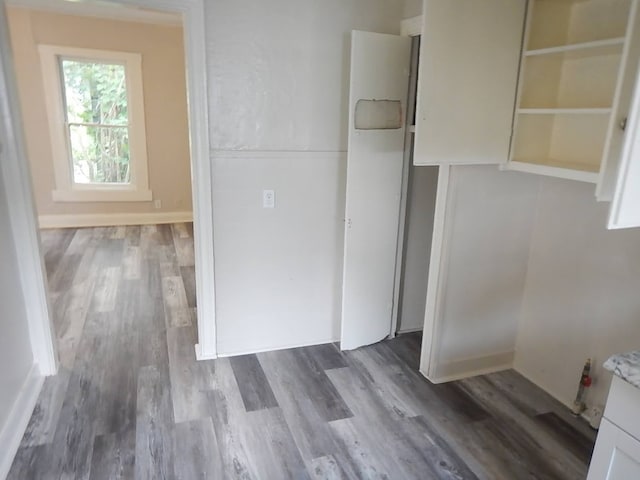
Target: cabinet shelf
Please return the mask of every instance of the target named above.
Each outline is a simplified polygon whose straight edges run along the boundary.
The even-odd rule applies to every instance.
[[[546,55],[534,55],[525,57],[522,74],[520,107],[524,109],[544,108],[549,109],[603,109],[612,107],[623,44],[616,44],[576,50],[564,51]]]
[[[573,59],[613,54],[621,51],[625,41],[624,37],[617,37],[615,38],[607,39],[552,47],[529,50],[524,53],[525,57],[530,57],[544,55],[562,55],[566,58]]]
[[[607,126],[611,115],[549,113],[551,114],[518,115],[517,122],[517,134],[514,138],[512,152],[512,161],[520,163],[593,173],[595,175],[599,170],[605,144]],[[532,170],[526,170],[532,173],[539,173],[539,168]],[[577,179],[563,174],[563,178]],[[583,179],[581,174],[578,179]]]
[[[578,181],[594,184],[598,182],[599,173],[582,169],[583,165],[575,165],[551,159],[545,159],[539,158],[537,159],[528,159],[514,160],[509,163],[507,169],[517,171]]]
[[[515,122],[515,130],[510,149],[510,169],[593,183],[598,183],[601,165],[609,150],[607,137],[618,102],[619,74],[628,43],[628,23],[632,0],[530,0],[525,37],[526,48],[523,52]]]
[[[632,4],[632,0],[534,0],[530,9],[530,15],[526,50],[525,55],[535,52],[542,54],[558,51],[569,51],[573,50],[577,53],[581,50],[587,51],[594,47],[603,46],[610,46],[616,42],[621,43],[619,39],[625,37],[627,29],[627,24]]]

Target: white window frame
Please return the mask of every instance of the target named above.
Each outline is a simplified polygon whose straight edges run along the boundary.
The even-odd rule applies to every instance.
[[[142,58],[140,54],[125,52],[89,49],[43,44],[38,46],[43,78],[56,187],[52,192],[52,197],[55,202],[121,202],[152,201],[152,193],[149,187],[142,73]],[[130,184],[81,184],[74,182],[64,100],[63,81],[59,58],[87,61],[107,62],[125,65],[129,122]]]

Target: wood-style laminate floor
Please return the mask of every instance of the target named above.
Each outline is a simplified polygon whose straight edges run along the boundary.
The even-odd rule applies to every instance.
[[[421,336],[411,334],[343,354],[332,344],[196,362],[194,356],[196,337],[192,225],[170,225],[42,231],[42,236],[61,361],[60,374],[47,380],[8,478],[13,479],[202,479],[410,478],[421,479],[584,479],[595,434],[553,399],[512,370],[441,385],[432,385],[417,372]]]

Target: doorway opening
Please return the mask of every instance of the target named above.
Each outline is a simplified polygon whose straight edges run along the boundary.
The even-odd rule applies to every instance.
[[[193,18],[203,18],[201,2],[166,4],[176,12],[149,10],[143,0],[122,6],[119,1],[101,4],[56,2],[34,9],[15,0],[6,9],[19,96],[31,173],[31,189],[35,196],[41,230],[40,248],[49,276],[49,309],[55,325],[54,332],[43,323],[43,339],[55,337],[64,362],[63,340],[73,344],[79,327],[64,323],[86,310],[104,314],[119,294],[121,301],[128,281],[148,280],[161,288],[155,301],[161,301],[165,326],[190,325],[201,329],[195,313],[196,284],[199,291],[213,280],[212,252],[203,253],[203,245],[211,246],[211,238],[210,172],[206,112],[204,72],[204,53],[204,37]],[[209,324],[202,327],[209,335],[194,335],[192,347],[200,340],[200,358],[215,357],[213,293],[202,302]],[[138,42],[142,42],[142,76],[145,94],[137,96],[135,73],[127,60],[101,58],[103,52],[132,53]],[[59,175],[48,130],[59,132],[60,154],[69,175]],[[54,75],[46,75],[44,45],[76,48],[74,52],[57,52],[47,60],[53,64]],[[45,374],[56,372],[56,357],[38,353],[43,345],[33,345]],[[58,89],[50,89],[57,97],[58,113],[46,108],[45,92],[53,76]],[[110,36],[114,46],[100,44],[110,39],[106,32],[117,24],[125,30]],[[104,81],[106,69],[126,86],[118,93],[117,82]],[[111,103],[94,94],[101,88],[112,94]],[[133,130],[141,125],[147,132],[142,141],[136,139]],[[152,250],[158,264],[150,270],[147,250]],[[143,123],[134,113],[142,103],[146,117]],[[148,50],[155,46],[161,51],[156,57]],[[148,166],[140,153],[148,149]],[[204,219],[194,230],[192,219]],[[88,43],[77,44],[75,34]],[[156,167],[159,157],[164,161],[159,171]]]
[[[351,49],[349,143],[347,167],[346,214],[343,278],[341,348],[347,350],[378,342],[397,334],[421,331],[424,327],[432,239],[434,228],[439,169],[434,167],[413,167],[413,159],[420,42],[419,33],[401,36],[358,31],[353,31]],[[421,340],[415,334],[414,350],[419,353]]]
[[[405,145],[405,155],[403,181],[403,200],[401,204],[396,272],[396,289],[394,315],[391,335],[423,331],[430,258],[438,181],[438,166],[414,166],[413,158],[416,116],[416,105],[418,78],[420,35],[412,36],[411,61],[407,115],[407,125]]]

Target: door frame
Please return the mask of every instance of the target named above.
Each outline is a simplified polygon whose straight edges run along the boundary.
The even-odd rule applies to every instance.
[[[444,290],[443,286],[446,281],[445,274],[445,266],[448,259],[448,248],[447,235],[445,231],[445,221],[447,213],[447,207],[450,203],[449,196],[450,165],[439,165],[438,170],[438,176],[429,266],[422,334],[422,340],[419,369],[420,373],[435,384],[443,380],[436,378],[437,355],[439,346],[436,340],[440,334],[441,326],[440,322]],[[394,294],[394,306],[390,336],[394,337],[397,329],[399,301],[399,285],[402,272],[402,264],[404,239],[406,219],[408,184],[409,155],[405,155],[405,171],[403,178],[400,220],[398,235],[398,251],[396,267],[396,290]],[[401,36],[417,36],[422,35],[423,15],[401,20]]]
[[[400,294],[402,279],[405,233],[407,217],[407,211],[409,183],[409,174],[411,158],[408,148],[411,142],[411,136],[415,134],[415,124],[412,132],[410,126],[406,124],[405,135],[405,147],[403,161],[403,167],[397,241],[396,261],[394,277],[394,290],[392,299],[393,303],[389,338],[393,338],[396,336],[400,311]],[[409,96],[407,102],[407,113],[406,118],[415,110],[417,93],[417,87],[412,91],[411,85],[415,81],[417,74],[417,70],[413,72],[414,62],[415,66],[419,66],[419,58],[414,58],[419,54],[412,49],[411,54],[411,63],[412,71],[409,80]],[[422,15],[410,18],[401,21],[401,36],[412,37],[420,36],[422,32]]]
[[[34,360],[42,375],[54,375],[57,371],[57,352],[53,334],[43,257],[40,251],[40,243],[35,204],[32,193],[31,178],[24,145],[22,124],[17,99],[13,93],[17,91],[4,5],[4,1],[0,0],[0,165],[3,188],[10,206],[9,211],[10,229],[16,249],[16,260],[19,271],[19,280],[22,292]]]
[[[213,184],[210,152],[204,0],[86,0],[86,4],[99,6],[108,3],[119,6],[130,6],[177,14],[182,17],[183,25],[189,125],[192,191],[194,226],[194,246],[196,283],[198,343],[195,347],[196,356],[199,360],[217,358],[216,338],[213,236]],[[40,244],[37,217],[24,141],[19,105],[13,92],[17,92],[11,47],[6,26],[4,5],[38,8],[37,4],[51,8],[52,0],[0,0],[0,22],[3,33],[0,37],[0,51],[2,58],[0,65],[0,122],[7,140],[6,153],[1,165],[5,191],[11,202],[10,220],[13,237],[21,252],[17,259],[21,274],[20,282],[24,293],[34,358],[42,374],[51,376],[57,372],[57,352],[47,291],[47,284]],[[56,2],[68,7],[69,2]]]

